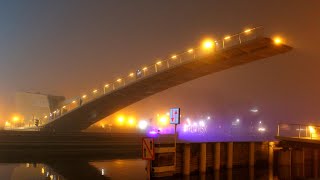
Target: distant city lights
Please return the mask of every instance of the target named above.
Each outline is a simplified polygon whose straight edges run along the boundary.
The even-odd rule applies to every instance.
[[[260,111],[256,108],[254,108],[250,110],[251,112],[256,113]]]
[[[185,121],[187,122],[183,124],[183,132],[186,133],[193,133],[191,134],[197,133],[202,134],[206,133],[207,129],[207,125],[205,121],[204,120],[200,120],[193,122],[189,119],[191,118],[187,118]]]

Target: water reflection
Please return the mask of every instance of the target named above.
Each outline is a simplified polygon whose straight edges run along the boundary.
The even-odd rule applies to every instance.
[[[29,163],[11,164],[0,164],[0,180],[28,180],[32,179],[55,180],[79,180],[83,179],[92,180],[122,179],[146,179],[145,166],[145,161],[138,159],[130,159],[126,160],[112,160],[93,162],[74,160],[58,161],[54,161],[46,162],[46,164]]]
[[[0,180],[34,180],[32,179],[41,180],[79,180],[83,179],[90,180],[104,180],[108,179],[123,180],[143,180],[147,179],[146,172],[145,173],[146,162],[137,158],[96,160],[92,161],[86,158],[78,159],[68,158],[53,159],[47,159],[40,163],[3,163],[0,158]],[[196,179],[205,180],[209,179],[216,180],[259,180],[298,179],[305,179],[305,174],[303,174],[302,167],[294,165],[295,166],[276,166],[276,168],[235,168],[232,170],[224,170],[207,173],[209,174],[195,175],[186,177],[180,176],[161,178],[158,180],[173,179],[196,180]],[[308,168],[305,166],[303,170],[313,169],[312,167]]]

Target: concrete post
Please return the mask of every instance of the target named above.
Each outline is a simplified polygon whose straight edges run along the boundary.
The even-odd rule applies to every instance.
[[[220,171],[218,170],[219,171],[214,171],[214,180],[220,180]]]
[[[291,179],[291,151],[280,150],[279,152],[278,161],[279,165],[278,168],[279,172],[282,172],[279,177],[279,179]]]
[[[228,142],[227,147],[227,167],[228,169],[232,169],[233,165],[233,142]]]
[[[269,180],[273,180],[274,178],[273,167],[270,167],[269,165],[268,172],[268,178]]]
[[[189,144],[184,144],[183,162],[183,175],[187,175],[186,176],[190,175],[190,159],[191,149],[191,145]]]
[[[206,143],[201,143],[200,146],[200,156],[199,169],[200,173],[206,173]]]
[[[252,167],[255,165],[255,143],[254,142],[250,142],[249,147],[249,166]]]
[[[315,149],[313,151],[313,174],[314,178],[318,178],[319,164],[318,151],[319,150]]]
[[[254,167],[250,166],[252,167],[249,167],[249,180],[254,180],[255,179],[254,176]]]
[[[280,150],[279,153],[279,165],[282,166],[291,166],[291,151]]]
[[[220,170],[220,156],[221,146],[220,142],[218,142],[214,144],[215,149],[214,154],[214,166],[213,164],[214,170]]]
[[[233,180],[233,176],[232,171],[233,173],[232,169],[228,169],[227,172],[227,180]]]
[[[269,142],[269,146],[268,161],[269,167],[272,167],[273,166],[274,154],[274,149],[273,151],[274,146],[274,142]]]
[[[291,152],[292,160],[291,158],[292,163],[291,164],[294,169],[292,176],[293,174],[293,176],[302,177],[304,176],[304,150],[298,149],[293,149]]]

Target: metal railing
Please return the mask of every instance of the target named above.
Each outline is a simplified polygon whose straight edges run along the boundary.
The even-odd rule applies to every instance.
[[[289,137],[305,139],[320,139],[319,133],[320,131],[320,126],[315,125],[297,124],[279,123],[277,129],[277,136]]]
[[[155,63],[147,66],[142,67],[136,71],[130,72],[126,75],[108,83],[99,88],[93,90],[87,93],[69,100],[69,102],[65,104],[60,108],[42,117],[37,117],[41,122],[50,122],[74,110],[87,103],[103,96],[119,89],[130,85],[131,84],[161,72],[167,70],[185,63],[191,61],[198,59],[200,57],[204,57],[209,55],[215,52],[219,51],[238,45],[247,41],[255,39],[263,35],[263,27],[256,27],[244,31],[230,36],[226,36],[218,40],[212,41],[213,47],[209,49],[204,49],[203,47],[191,48],[186,51],[176,54],[170,56],[162,59],[158,59]],[[45,125],[44,123],[41,125]]]

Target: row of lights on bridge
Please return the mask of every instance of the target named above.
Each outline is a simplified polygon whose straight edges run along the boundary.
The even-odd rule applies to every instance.
[[[206,50],[209,50],[214,48],[216,43],[217,45],[218,43],[218,41],[208,38],[208,39],[203,40],[201,47]],[[252,29],[247,29],[242,32],[231,36],[229,35],[224,37],[222,41],[228,41],[232,39],[232,38],[240,35],[241,34],[249,34],[254,30],[258,28],[250,28]],[[283,42],[282,38],[278,37],[273,38],[274,45],[281,45]],[[187,53],[190,54],[193,54],[195,49],[191,48],[185,52],[181,54]],[[179,59],[177,54],[173,54],[170,58],[173,60]],[[156,62],[155,65],[161,65],[163,61],[160,60]],[[116,81],[116,82],[120,83],[124,80],[122,78],[118,78]],[[83,100],[87,98],[87,95],[85,94],[81,96],[80,99],[84,99]],[[97,94],[98,93],[98,89],[94,89],[92,92],[93,94]],[[148,70],[148,67],[144,66],[142,69],[144,72]],[[134,77],[134,73],[132,72],[130,73],[129,73],[128,77]],[[104,84],[104,88],[109,88],[110,86],[110,84],[106,84],[105,86]],[[75,99],[73,102],[72,100],[72,104],[76,104],[77,102]],[[62,109],[66,109],[66,106],[63,106]],[[59,110],[53,112],[54,114],[58,112]],[[46,115],[45,118],[48,118]]]

